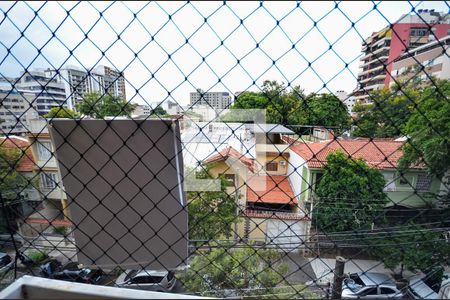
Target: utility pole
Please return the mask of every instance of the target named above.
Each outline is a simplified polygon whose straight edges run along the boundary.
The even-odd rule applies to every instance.
[[[336,262],[334,272],[334,276],[332,288],[332,292],[331,299],[341,299],[342,287],[342,286],[344,275],[345,260],[342,256],[337,256],[336,258]]]

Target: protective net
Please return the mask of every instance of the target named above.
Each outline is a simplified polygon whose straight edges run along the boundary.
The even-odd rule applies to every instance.
[[[1,2],[0,9],[0,186],[1,207],[0,272],[2,289],[24,275],[91,284],[199,296],[242,298],[350,298],[449,297],[449,270],[450,62],[450,19],[448,2],[195,2]]]

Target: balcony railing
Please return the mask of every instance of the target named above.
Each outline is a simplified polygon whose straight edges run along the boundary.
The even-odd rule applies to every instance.
[[[273,211],[257,210],[251,209],[247,209],[243,212],[246,217],[255,218],[279,219],[284,220],[304,220],[306,221],[310,219],[304,215],[306,214],[300,213],[291,212]]]

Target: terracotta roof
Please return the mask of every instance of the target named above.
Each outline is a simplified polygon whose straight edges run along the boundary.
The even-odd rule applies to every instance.
[[[14,148],[22,150],[25,150],[25,154],[21,158],[16,166],[16,171],[21,172],[32,172],[35,164],[31,149],[30,144],[27,139],[21,137],[13,136],[7,137],[0,137],[0,147],[3,148],[13,149]]]
[[[206,163],[210,163],[225,160],[231,157],[234,158],[239,159],[244,165],[248,167],[251,172],[254,172],[254,161],[251,159],[245,156],[231,146],[228,146],[222,150],[218,153],[210,157],[203,162]]]
[[[250,176],[246,183],[247,187],[247,202],[259,202],[263,203],[284,204],[297,204],[297,199],[294,195],[289,181],[287,176],[275,175],[257,175],[255,176]]]
[[[403,141],[397,141],[390,139],[376,139],[371,141],[368,139],[357,139],[355,140],[332,140],[310,143],[296,143],[290,146],[291,150],[298,154],[306,161],[309,168],[322,168],[326,163],[326,158],[329,154],[334,152],[339,149],[352,158],[362,159],[369,165],[375,168],[382,169],[397,168],[399,159],[403,154],[401,148],[404,143]],[[419,166],[414,167],[415,168],[423,168]]]

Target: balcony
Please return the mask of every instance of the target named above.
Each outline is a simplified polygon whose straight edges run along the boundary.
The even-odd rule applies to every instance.
[[[24,276],[17,280],[9,286],[0,292],[0,299],[126,299],[124,298],[133,299],[207,299],[202,297],[180,294],[157,292],[118,288],[114,287],[101,286],[41,278],[30,276]]]

